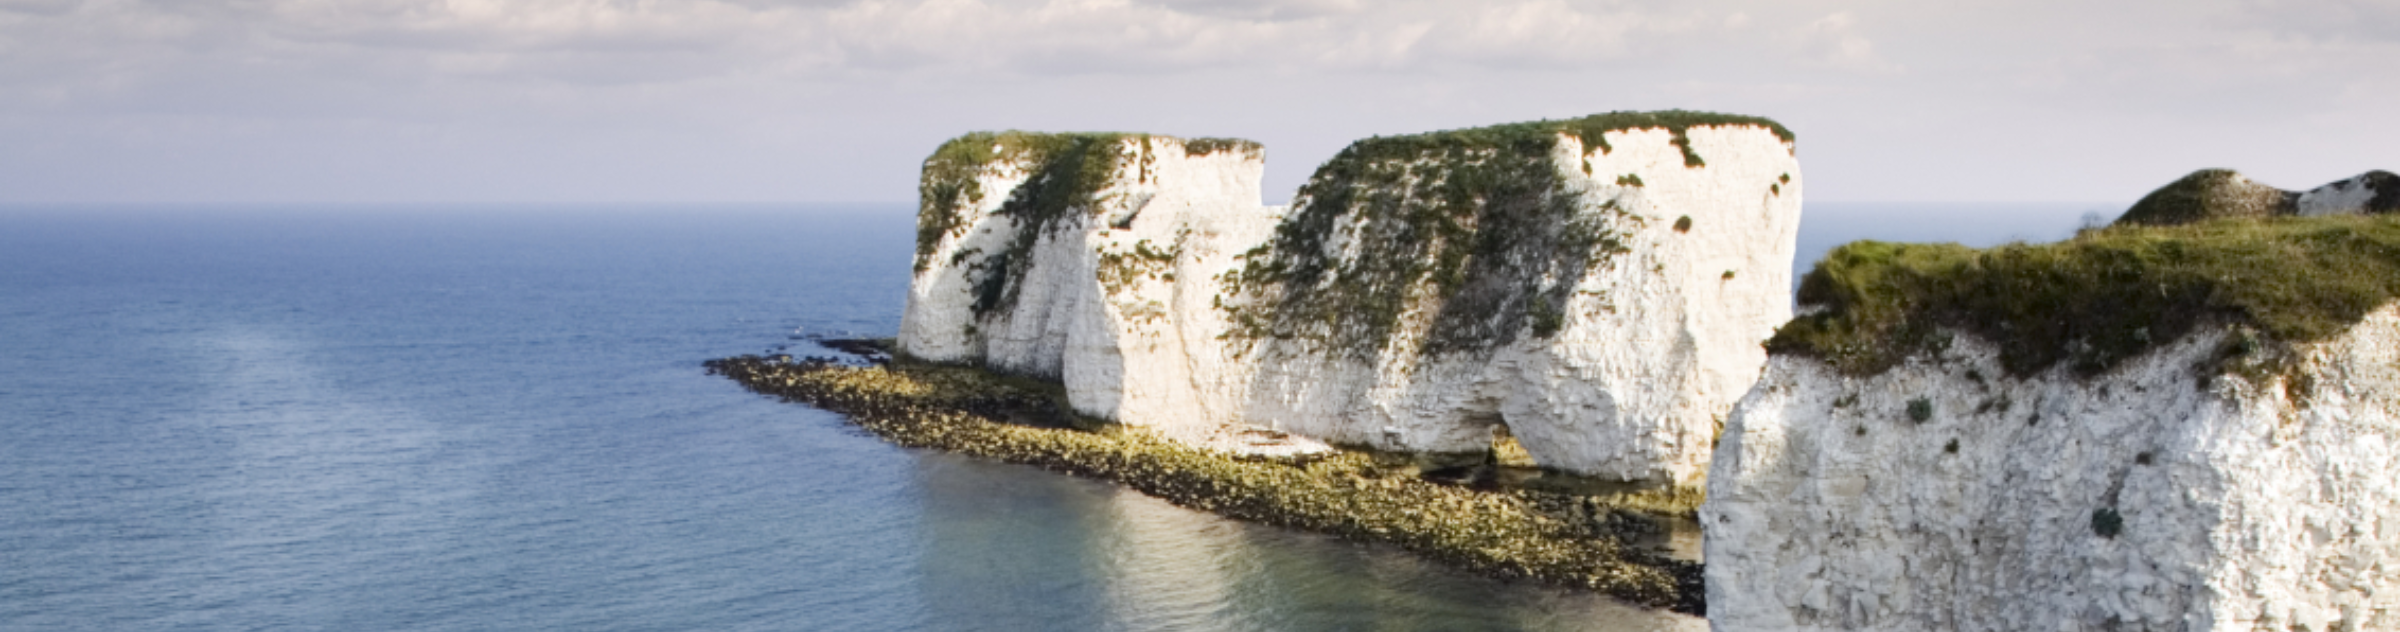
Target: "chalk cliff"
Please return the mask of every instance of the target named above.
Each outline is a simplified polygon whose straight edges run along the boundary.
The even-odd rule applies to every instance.
[[[969,134],[948,142],[927,160],[922,183],[916,267],[898,341],[901,352],[922,360],[973,365],[1063,383],[1077,413],[1160,429],[1171,436],[1200,441],[1219,435],[1238,416],[1239,386],[1245,379],[1220,337],[1227,327],[1213,307],[1221,274],[1232,268],[1234,257],[1263,240],[1280,210],[1258,203],[1264,152],[1253,142],[1227,139],[1186,139],[1144,134],[1045,134],[1009,132]],[[1280,443],[1278,449],[1313,449]]]
[[[974,134],[949,142],[925,164],[917,268],[898,345],[907,355],[1061,380],[1076,410],[1194,441],[1240,444],[1255,429],[1412,452],[1482,452],[1503,424],[1542,466],[1615,478],[1686,482],[1699,478],[1720,421],[1766,360],[1757,344],[1790,314],[1785,295],[1803,188],[1790,132],[1765,119],[1686,112],[1626,113],[1358,141],[1320,169],[1287,209],[1259,206],[1260,149],[1246,142],[1115,134]]]
[[[1540,465],[1613,478],[1689,483],[1704,472],[1713,437],[1730,405],[1757,377],[1765,356],[1759,345],[1789,314],[1786,293],[1803,189],[1790,133],[1763,119],[1671,112],[1612,115],[1358,141],[1317,171],[1270,242],[1246,259],[1227,302],[1254,369],[1247,420],[1338,442],[1426,452],[1482,451],[1503,423]]]
[[[2111,228],[2069,242],[1974,251],[1950,245],[1853,244],[1837,250],[1802,282],[1802,315],[1777,333],[1765,378],[1737,406],[1714,459],[1704,509],[1709,617],[1717,630],[2400,630],[2400,349],[2400,221],[2387,217],[2336,217]]]

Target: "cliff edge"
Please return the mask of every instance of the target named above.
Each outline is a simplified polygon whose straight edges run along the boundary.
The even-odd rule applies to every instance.
[[[1703,509],[1710,617],[1719,630],[2400,630],[2400,356],[2400,217],[2335,216],[2212,220],[2157,228],[2130,221],[2061,243],[1973,250],[1953,245],[1847,244],[1802,280],[1802,315],[1777,331],[1765,379],[1739,403],[1715,456]]]

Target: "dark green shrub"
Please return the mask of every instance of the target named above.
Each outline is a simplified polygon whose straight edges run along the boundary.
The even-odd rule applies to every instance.
[[[2123,517],[2114,507],[2103,507],[2094,510],[2091,519],[2091,527],[2094,533],[2102,537],[2112,539],[2121,533],[2123,528]]]

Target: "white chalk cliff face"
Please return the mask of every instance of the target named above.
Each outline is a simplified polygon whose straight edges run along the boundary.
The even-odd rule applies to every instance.
[[[2400,418],[2400,306],[2386,306],[2331,340],[2299,346],[2299,363],[2284,377],[2260,381],[2201,370],[2229,333],[2206,327],[2088,379],[2059,368],[2024,379],[2006,377],[1995,346],[1960,334],[1947,351],[1920,355],[1871,378],[1847,376],[1815,358],[1777,355],[1762,382],[1741,401],[1717,451],[1704,507],[1709,615],[1717,630],[2400,630]]]
[[[1279,208],[1259,205],[1263,151],[1248,141],[1189,140],[1149,135],[1057,135],[1006,133],[962,136],[928,161],[918,263],[897,343],[903,353],[922,360],[973,365],[1063,382],[1076,412],[1146,427],[1198,443],[1240,441],[1227,428],[1245,378],[1221,339],[1223,316],[1212,308],[1221,275],[1273,228]],[[1323,446],[1282,440],[1260,451],[1310,451]]]
[[[1362,140],[1353,181],[1332,180],[1330,164],[1296,201],[1285,229],[1317,230],[1323,238],[1279,243],[1287,251],[1321,247],[1321,257],[1295,257],[1287,267],[1320,266],[1319,278],[1284,280],[1305,290],[1287,297],[1244,295],[1246,309],[1283,310],[1280,335],[1262,335],[1248,353],[1258,361],[1245,420],[1331,441],[1423,452],[1482,451],[1502,423],[1542,466],[1611,478],[1687,483],[1704,474],[1717,427],[1765,362],[1760,343],[1790,316],[1786,291],[1801,205],[1801,178],[1791,143],[1763,125],[1691,126],[1688,155],[1668,128],[1638,128],[1603,132],[1607,147],[1586,147],[1575,134],[1559,134],[1538,162],[1543,197],[1520,208],[1491,208],[1507,195],[1478,192],[1481,214],[1458,214],[1427,200],[1448,193],[1425,183],[1460,176],[1456,152],[1376,158]],[[1381,306],[1363,292],[1309,291],[1308,283],[1334,289],[1389,282],[1374,266],[1390,262],[1431,264],[1470,247],[1452,288],[1442,288],[1442,269],[1400,284],[1399,298]],[[1381,310],[1397,315],[1381,337],[1310,326],[1309,319],[1351,324]],[[1429,222],[1470,223],[1475,236],[1425,247]],[[1549,235],[1561,226],[1582,227],[1585,235]]]
[[[1503,423],[1544,467],[1625,479],[1691,483],[1704,472],[1716,429],[1766,361],[1759,344],[1789,315],[1787,288],[1803,188],[1789,133],[1760,120],[1722,117],[1717,123],[1536,128],[1523,125],[1363,141],[1321,170],[1290,210],[1259,205],[1260,152],[1255,144],[1132,135],[969,135],[928,160],[918,262],[898,344],[905,355],[1061,380],[1076,410],[1200,444],[1245,451],[1322,449],[1306,440],[1257,441],[1251,429],[1406,451],[1482,452]],[[1445,149],[1401,160],[1378,154],[1424,143]],[[1322,273],[1300,280],[1283,263]]]

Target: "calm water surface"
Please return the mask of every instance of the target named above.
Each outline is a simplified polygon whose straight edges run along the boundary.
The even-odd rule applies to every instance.
[[[0,209],[0,629],[653,630],[1699,630],[1698,619],[1637,610],[1591,595],[1469,578],[1388,550],[1218,519],[1105,485],[1036,470],[891,447],[822,412],[759,398],[700,371],[700,360],[789,344],[792,331],[886,335],[896,330],[912,245],[911,208],[861,209]]]

